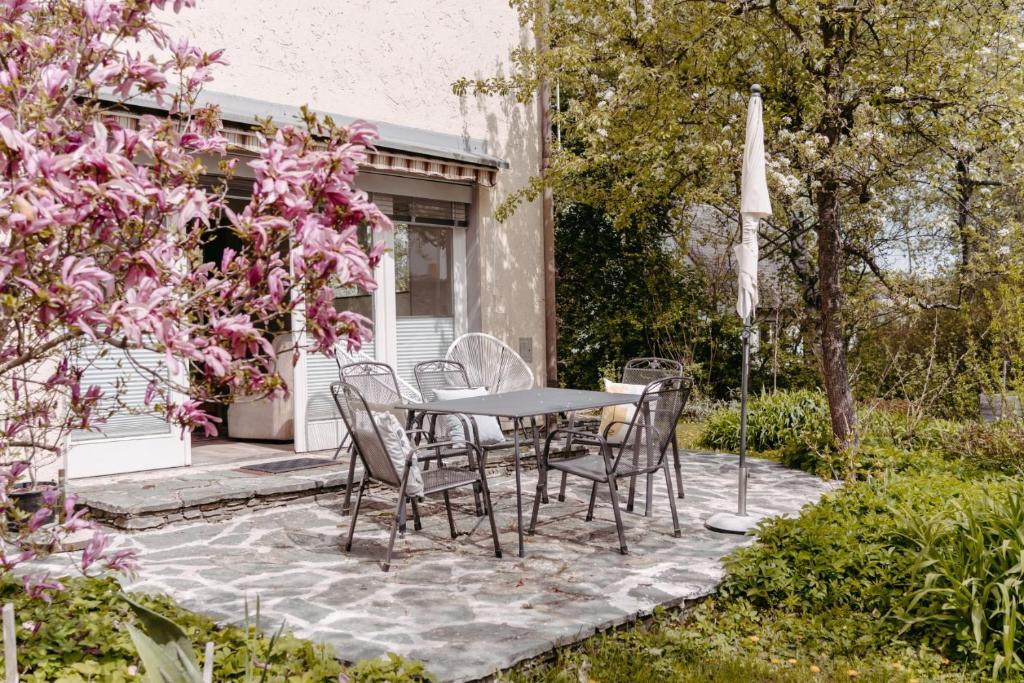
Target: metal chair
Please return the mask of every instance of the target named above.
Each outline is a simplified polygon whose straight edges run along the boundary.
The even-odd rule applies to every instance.
[[[465,369],[459,361],[438,359],[419,362],[413,369],[413,375],[416,379],[416,387],[425,402],[437,400],[437,389],[467,389],[471,386]],[[465,416],[453,416],[462,423],[464,438],[476,445],[476,451],[484,452],[505,449],[511,445],[509,441],[481,444],[475,421]],[[442,418],[441,422],[443,426],[445,416],[431,413],[420,413],[416,423],[422,427],[423,421],[429,419],[426,435],[432,440],[450,438],[446,431],[437,432],[437,417]],[[445,458],[463,456],[469,458],[469,465],[473,466],[473,449],[461,450],[463,451],[449,450],[439,451],[440,455]],[[477,515],[483,514],[478,493],[475,497]]]
[[[361,361],[342,365],[339,361],[339,381],[354,385],[359,391],[361,396],[371,405],[391,407],[402,402],[402,397],[397,376],[393,368],[389,364],[373,361]],[[350,446],[350,461],[342,514],[348,514],[351,507],[351,491],[354,479],[356,459]],[[351,436],[350,431],[335,451],[334,458],[336,459]],[[406,420],[406,429],[412,426],[410,421]],[[354,445],[354,441],[349,441],[349,446]]]
[[[446,354],[446,359],[460,363],[465,369],[471,386],[483,386],[491,394],[532,388],[534,384],[534,376],[528,364],[506,344],[491,335],[480,333],[469,333],[459,337],[450,346]]]
[[[675,537],[681,535],[671,477],[665,457],[673,433],[691,389],[690,380],[680,376],[653,381],[646,386],[636,412],[629,422],[615,422],[606,427],[603,434],[593,435],[586,432],[561,429],[552,432],[548,437],[540,464],[542,469],[538,479],[538,488],[531,517],[530,532],[534,533],[547,469],[555,469],[593,482],[586,521],[592,521],[598,485],[605,482],[608,486],[622,555],[628,554],[618,496],[618,480],[664,471],[667,487]],[[570,436],[578,443],[598,447],[599,452],[549,462],[550,446],[559,435]],[[626,424],[627,428],[623,442],[615,448],[606,440],[609,430],[617,424]],[[648,439],[649,430],[653,437],[653,442]]]
[[[647,385],[652,382],[660,379],[683,376],[683,364],[674,360],[656,357],[633,358],[626,363],[621,376],[621,382],[628,384]],[[681,473],[681,467],[677,435],[673,429],[671,443],[673,455],[673,462],[676,475],[677,494],[680,499],[685,498],[685,491]],[[634,508],[635,479],[630,482],[630,488],[626,510],[632,512]],[[566,476],[564,472],[561,478],[558,500],[565,501]],[[571,418],[569,429],[575,429]],[[645,503],[648,513],[650,509],[649,503]]]
[[[674,360],[656,357],[633,358],[627,362],[623,370],[621,382],[625,383],[645,385],[657,380],[669,377],[684,376],[683,364]],[[685,498],[685,491],[682,479],[680,458],[678,446],[678,438],[674,428],[671,442],[674,468],[676,474],[677,494],[680,499]],[[632,511],[636,481],[632,479],[626,511]],[[648,493],[650,490],[650,477],[648,477]],[[651,505],[645,503],[648,511]]]
[[[345,549],[347,553],[351,550],[355,528],[364,492],[371,481],[398,490],[398,501],[390,528],[390,535],[387,552],[382,567],[385,572],[389,570],[396,536],[400,523],[404,518],[405,506],[409,498],[406,494],[409,473],[414,459],[419,453],[432,450],[436,453],[445,448],[475,449],[475,445],[468,442],[441,442],[420,444],[406,455],[403,473],[399,475],[373,417],[370,406],[355,385],[345,382],[331,384],[331,393],[356,446],[356,450],[364,466],[364,475],[360,482],[355,507],[352,512]],[[496,557],[501,557],[501,549],[486,479],[484,453],[476,452],[476,467],[449,467],[442,465],[434,469],[422,472],[424,488],[422,495],[442,494],[446,508],[451,536],[455,538],[457,534],[452,513],[449,491],[466,486],[479,486],[486,503]],[[418,531],[421,527],[417,514],[415,527]]]

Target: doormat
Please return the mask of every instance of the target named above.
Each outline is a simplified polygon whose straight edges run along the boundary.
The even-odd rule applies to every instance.
[[[283,473],[326,466],[332,464],[336,464],[336,460],[321,458],[310,458],[297,458],[260,463],[244,466],[238,469],[241,471],[274,474]]]

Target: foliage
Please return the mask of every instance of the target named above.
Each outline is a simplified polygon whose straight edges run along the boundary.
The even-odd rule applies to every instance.
[[[755,451],[770,451],[790,447],[797,447],[812,451],[822,451],[831,445],[831,435],[828,420],[828,410],[823,393],[807,390],[767,393],[752,397],[748,404],[748,420],[747,443],[749,448]],[[736,453],[739,448],[739,410],[737,406],[713,413],[706,422],[700,445],[710,448]]]
[[[203,676],[193,648],[184,631],[171,620],[125,597],[126,602],[134,614],[138,624],[127,624],[126,627],[143,665],[143,672],[148,683],[203,683]]]
[[[721,602],[709,601],[690,608],[689,614],[663,613],[644,623],[593,637],[577,647],[560,650],[554,662],[540,662],[520,667],[498,679],[508,683],[575,683],[582,681],[657,683],[668,681],[683,683],[732,683],[751,681],[770,683],[803,683],[859,680],[880,683],[937,680],[942,666],[940,657],[904,651],[876,652],[862,659],[838,657],[815,648],[813,643],[789,647],[775,639],[776,629],[790,627],[795,624],[780,624],[773,616],[760,617],[751,611],[742,613],[723,610]],[[972,676],[946,671],[941,680],[949,682],[974,680]]]
[[[581,204],[559,200],[556,214],[555,243],[558,268],[557,295],[559,379],[564,386],[598,388],[601,376],[617,377],[628,359],[655,355],[682,361],[697,382],[700,394],[689,399],[687,410],[701,407],[700,397],[708,399],[703,405],[732,397],[738,384],[741,355],[740,324],[732,310],[734,279],[725,258],[726,249],[718,244],[689,249],[685,227],[670,223],[665,210],[637,219],[627,231],[615,228],[606,212]],[[798,341],[786,333],[790,321],[784,318],[761,324],[772,341],[761,344],[752,359],[751,386],[799,387],[813,384],[815,376],[791,350]]]
[[[929,517],[946,509],[952,499],[972,499],[984,487],[951,474],[894,474],[894,475],[856,484],[826,496],[817,504],[806,508],[798,518],[773,520],[759,528],[759,543],[736,552],[727,562],[728,575],[721,589],[724,596],[744,599],[757,608],[780,608],[801,613],[815,613],[821,618],[834,613],[845,619],[853,612],[860,613],[864,629],[881,629],[880,637],[892,635],[899,625],[880,621],[903,595],[901,589],[916,558],[916,548],[901,534],[905,517]]]
[[[1018,480],[1008,490],[955,500],[952,509],[922,517],[907,513],[907,537],[917,553],[903,616],[909,630],[940,648],[953,651],[990,670],[993,678],[1024,675],[1024,484]]]
[[[1004,420],[992,424],[974,423],[965,426],[956,439],[951,440],[945,445],[948,452],[966,464],[981,469],[1019,475],[1024,471],[1024,427],[1017,421]]]
[[[10,577],[0,580],[0,600],[14,602],[19,626],[19,663],[24,683],[84,683],[88,681],[108,681],[112,683],[141,683],[141,663],[127,629],[134,621],[133,612],[122,598],[120,586],[112,579],[79,578],[64,580],[65,589],[54,595],[51,606],[29,598]],[[279,635],[271,647],[271,639],[258,631],[255,623],[247,620],[247,627],[219,626],[210,618],[181,609],[168,597],[131,593],[132,601],[172,621],[182,629],[192,647],[201,650],[209,640],[215,643],[215,680],[245,682],[253,673],[253,663],[267,664],[268,683],[336,683],[343,673],[354,683],[382,683],[385,679],[398,683],[423,683],[431,679],[420,664],[395,657],[358,663],[348,668],[342,666],[328,649],[285,633]]]
[[[523,668],[508,677],[511,682],[556,682],[581,680],[680,681],[823,681],[859,680],[907,682],[917,680],[972,681],[990,669],[990,663],[970,651],[950,662],[955,650],[936,635],[947,629],[971,632],[971,616],[919,600],[915,603],[938,624],[914,622],[909,629],[907,605],[914,603],[913,591],[929,570],[913,530],[921,519],[954,523],[961,511],[983,506],[989,492],[1019,491],[1021,484],[1005,479],[971,480],[946,471],[897,474],[851,483],[803,509],[799,517],[774,519],[760,525],[758,542],[733,553],[727,560],[727,573],[719,595],[686,611],[657,614],[651,622],[595,637],[578,647],[561,651],[556,662]],[[1020,508],[1013,506],[1011,514],[1000,514],[999,532],[985,537],[987,552],[997,555],[1004,539],[1010,541],[1004,559],[1019,553]],[[967,603],[970,584],[953,581]],[[936,553],[944,545],[934,536]],[[981,552],[982,542],[973,544]]]
[[[962,423],[920,415],[902,406],[877,403],[859,408],[860,439],[857,448],[841,450],[833,448],[826,405],[822,393],[804,390],[759,395],[750,399],[748,417],[748,449],[769,454],[788,466],[831,478],[864,478],[885,473],[942,468],[944,459],[955,444],[961,443]],[[739,448],[739,409],[733,406],[712,414],[705,423],[698,444],[704,447],[735,453]]]
[[[559,206],[556,225],[556,260],[558,264],[557,307],[560,357],[559,380],[564,386],[598,388],[604,367],[616,378],[627,360],[651,355],[690,361],[700,354],[692,345],[695,339],[707,339],[696,316],[705,298],[696,282],[682,276],[676,256],[662,246],[669,237],[664,220],[651,219],[627,232],[615,230],[603,214],[583,205],[568,204]]]
[[[1024,368],[1022,327],[1019,151],[1024,118],[1021,81],[1024,39],[1021,2],[960,3],[955,0],[853,0],[757,2],[611,3],[600,0],[512,0],[522,19],[539,36],[538,49],[516,49],[512,73],[456,81],[456,94],[513,94],[528,101],[542,79],[558,84],[560,108],[552,114],[560,136],[546,175],[512,196],[506,210],[550,185],[559,201],[585,204],[627,232],[654,215],[665,215],[678,244],[691,253],[698,249],[688,234],[714,232],[723,244],[734,231],[746,92],[753,81],[763,84],[766,140],[774,214],[762,227],[766,270],[798,296],[783,304],[779,334],[791,340],[801,370],[821,371],[837,436],[844,447],[857,419],[849,383],[863,399],[890,393],[941,405],[947,417],[962,417],[976,412],[975,394],[992,384],[1004,359]],[[699,311],[714,320],[730,308],[721,306]],[[705,221],[708,214],[725,216],[725,221]],[[685,260],[679,278],[690,277]]]
[[[381,658],[362,660],[348,670],[348,674],[355,683],[431,683],[436,680],[419,662],[410,662],[394,654],[389,654]]]

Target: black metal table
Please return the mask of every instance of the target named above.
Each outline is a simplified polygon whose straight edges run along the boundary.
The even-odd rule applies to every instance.
[[[525,429],[524,420],[561,413],[601,408],[609,406],[639,403],[641,396],[636,394],[621,394],[596,391],[550,388],[532,389],[426,403],[404,403],[395,407],[411,411],[432,413],[477,415],[511,419],[513,424],[514,462],[516,490],[517,528],[519,556],[524,556],[520,454],[520,429]],[[538,471],[538,484],[536,496],[544,496],[546,485],[542,472]],[[539,462],[541,451],[535,423],[533,429],[534,449]]]

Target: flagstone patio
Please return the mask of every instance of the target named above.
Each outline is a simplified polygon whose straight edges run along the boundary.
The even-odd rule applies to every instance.
[[[392,652],[420,660],[443,681],[476,680],[597,632],[650,613],[656,606],[671,606],[712,593],[723,576],[721,557],[753,539],[712,533],[702,526],[709,513],[735,506],[736,457],[688,452],[683,459],[687,498],[678,503],[683,538],[674,538],[663,483],[655,488],[653,517],[642,516],[642,485],[636,514],[625,514],[630,555],[619,556],[611,510],[606,499],[599,500],[594,522],[584,522],[588,484],[570,479],[567,500],[542,506],[537,534],[527,538],[527,558],[515,554],[514,490],[509,476],[491,477],[505,558],[495,559],[485,519],[472,517],[471,498],[456,499],[456,523],[465,534],[451,541],[442,504],[430,501],[424,506],[424,529],[399,539],[391,573],[381,573],[378,563],[386,546],[386,527],[394,500],[389,491],[374,491],[359,521],[352,554],[343,553],[339,543],[348,519],[340,514],[341,496],[293,506],[254,512],[219,522],[196,522],[121,536],[119,542],[138,548],[142,568],[131,589],[169,592],[184,606],[229,622],[241,619],[244,598],[259,595],[268,628],[283,621],[298,635],[331,644],[340,658],[351,661]],[[750,510],[771,515],[790,514],[820,497],[831,485],[809,475],[762,460],[751,461]],[[528,471],[525,482],[536,481]]]

